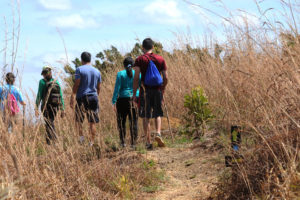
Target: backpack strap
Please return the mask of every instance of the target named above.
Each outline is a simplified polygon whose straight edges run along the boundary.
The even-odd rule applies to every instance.
[[[152,56],[150,56],[152,54],[148,55],[148,54],[144,54],[145,56],[148,60],[150,62],[151,59],[154,62],[154,59],[156,60],[157,63],[157,59]],[[154,58],[154,59],[153,59]]]

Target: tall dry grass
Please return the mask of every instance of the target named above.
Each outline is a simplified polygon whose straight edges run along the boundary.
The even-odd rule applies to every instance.
[[[211,196],[217,199],[293,199],[299,195],[300,170],[299,151],[299,91],[300,39],[296,27],[292,23],[289,29],[274,29],[271,34],[262,34],[265,27],[259,27],[250,31],[248,26],[233,26],[224,34],[228,36],[225,42],[216,45],[212,41],[207,41],[207,46],[196,48],[187,47],[187,42],[176,41],[180,48],[175,47],[173,53],[164,55],[168,66],[169,80],[165,96],[170,116],[180,118],[185,112],[183,105],[183,97],[193,88],[199,85],[204,88],[216,117],[213,126],[220,135],[222,131],[229,131],[230,125],[237,124],[243,127],[243,137],[251,137],[255,142],[247,148],[242,147],[244,162],[238,165],[232,172],[224,171],[224,175]],[[58,116],[56,123],[58,135],[57,144],[49,146],[45,144],[44,136],[45,132],[41,120],[37,124],[32,123],[33,115],[26,119],[25,137],[22,136],[22,124],[20,120],[14,130],[14,134],[8,134],[3,122],[0,127],[1,132],[0,155],[2,159],[0,166],[1,188],[0,197],[20,199],[93,199],[142,198],[138,195],[141,187],[151,184],[154,171],[145,168],[142,163],[147,162],[138,154],[124,151],[112,152],[112,146],[118,144],[118,135],[115,116],[111,106],[111,101],[116,73],[122,66],[108,73],[101,87],[100,103],[101,109],[100,122],[97,126],[97,139],[102,149],[102,158],[98,160],[94,150],[86,145],[79,145],[74,122],[74,113],[68,106],[69,95],[65,93],[66,113],[66,118],[62,119]],[[223,53],[221,58],[217,53],[220,49]],[[139,143],[143,143],[141,130]],[[191,47],[198,45],[194,43],[188,42]],[[84,130],[87,134],[88,128],[85,124]],[[299,20],[294,23],[299,24]]]

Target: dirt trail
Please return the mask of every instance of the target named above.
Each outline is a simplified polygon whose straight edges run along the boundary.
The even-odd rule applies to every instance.
[[[224,167],[222,158],[216,153],[204,149],[200,147],[196,148],[192,148],[192,143],[183,147],[163,148],[157,148],[153,151],[149,151],[144,155],[148,159],[153,159],[157,164],[160,169],[166,171],[166,180],[164,184],[162,184],[160,190],[152,194],[146,194],[144,199],[159,200],[183,200],[204,199],[208,198],[220,172],[220,168]]]

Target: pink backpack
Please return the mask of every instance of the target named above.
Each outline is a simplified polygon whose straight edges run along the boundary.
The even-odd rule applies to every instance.
[[[7,100],[7,107],[9,112],[11,116],[15,116],[20,110],[19,105],[18,107],[18,103],[14,95],[10,93],[8,93]]]

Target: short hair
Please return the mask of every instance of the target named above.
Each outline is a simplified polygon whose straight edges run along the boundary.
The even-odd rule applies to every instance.
[[[151,50],[153,47],[154,42],[153,41],[151,38],[147,38],[143,40],[142,47],[146,50]]]
[[[10,72],[6,74],[6,80],[7,84],[14,84],[15,80],[15,75],[11,72]]]
[[[81,60],[86,63],[92,62],[91,61],[91,54],[88,52],[83,52],[81,55]]]

